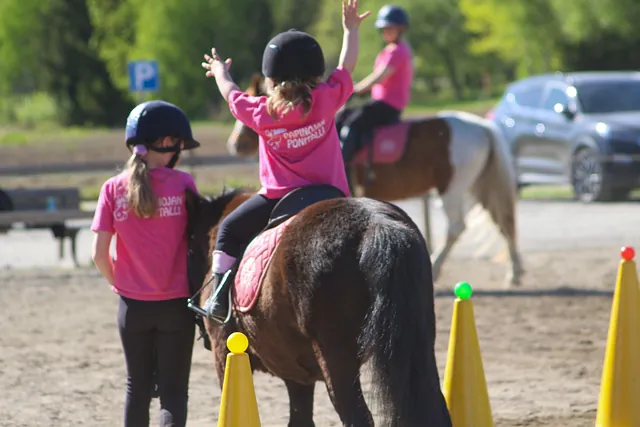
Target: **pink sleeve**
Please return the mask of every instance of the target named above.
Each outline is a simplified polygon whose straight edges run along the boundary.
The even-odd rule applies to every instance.
[[[334,107],[334,112],[341,108],[346,102],[352,94],[354,87],[351,75],[347,70],[339,66],[330,75],[325,85],[327,92],[326,98],[328,99],[328,102],[332,102]]]
[[[406,62],[410,60],[410,53],[408,49],[399,45],[387,55],[383,59],[378,66],[381,67],[391,66],[396,70],[402,67]]]
[[[91,228],[92,232],[103,231],[114,234],[115,232],[113,225],[113,218],[112,181],[108,180],[103,185],[100,192],[99,197],[95,211]]]
[[[241,91],[235,90],[230,93],[228,102],[232,115],[238,120],[247,126],[257,131],[265,119],[270,117],[266,108],[266,97],[262,96],[258,97],[249,95]]]

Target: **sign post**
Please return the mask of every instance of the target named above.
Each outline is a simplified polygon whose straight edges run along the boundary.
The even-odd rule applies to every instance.
[[[157,61],[153,60],[137,60],[128,62],[129,90],[130,92],[135,94],[138,102],[143,102],[145,93],[158,91],[160,86],[159,71],[159,67]]]

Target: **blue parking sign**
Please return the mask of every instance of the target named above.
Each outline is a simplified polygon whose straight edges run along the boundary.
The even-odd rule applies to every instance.
[[[153,60],[140,60],[136,61],[132,61],[128,63],[129,87],[130,92],[140,93],[145,92],[154,92],[159,90],[159,67],[157,61]]]

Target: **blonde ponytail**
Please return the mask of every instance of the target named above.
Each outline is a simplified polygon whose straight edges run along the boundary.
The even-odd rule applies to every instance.
[[[302,106],[303,115],[305,116],[310,112],[312,104],[312,92],[318,83],[320,78],[311,79],[287,81],[276,83],[274,88],[267,101],[267,110],[271,117],[276,120],[289,112],[299,105]]]
[[[148,218],[154,216],[157,210],[157,200],[153,191],[149,174],[149,169],[146,162],[139,156],[134,154],[128,159],[127,166],[129,172],[129,176],[127,188],[127,201],[130,209],[140,218]]]

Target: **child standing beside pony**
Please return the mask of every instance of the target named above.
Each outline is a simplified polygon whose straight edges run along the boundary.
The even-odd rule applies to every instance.
[[[321,79],[325,71],[324,55],[321,47],[311,35],[293,30],[281,33],[268,42],[262,58],[262,72],[266,79],[269,96],[249,96],[235,84],[229,73],[231,59],[223,61],[214,48],[203,64],[207,77],[214,77],[222,96],[228,103],[233,116],[259,134],[259,161],[261,188],[258,193],[246,201],[222,221],[213,253],[212,272],[214,276],[212,296],[202,305],[209,318],[222,322],[228,315],[230,280],[223,280],[225,273],[232,268],[251,240],[266,226],[273,208],[281,198],[294,189],[311,184],[327,184],[335,186],[348,196],[349,192],[339,140],[335,126],[335,114],[345,103],[353,92],[352,74],[357,62],[359,39],[358,30],[361,23],[370,13],[358,14],[358,0],[348,0],[342,3],[343,45],[338,66],[324,83]]]
[[[187,219],[185,189],[197,191],[192,175],[174,169],[182,149],[192,149],[201,145],[193,138],[189,120],[178,107],[163,101],[151,101],[139,105],[130,112],[126,127],[126,146],[133,151],[125,171],[107,180],[102,186],[91,230],[95,232],[92,256],[96,266],[120,297],[117,320],[126,363],[127,381],[124,415],[124,427],[141,427],[149,425],[149,409],[154,382],[154,367],[158,370],[157,382],[161,408],[160,426],[186,426],[189,379],[195,330],[194,314],[188,309],[186,301],[190,295],[187,272]],[[115,261],[109,256],[110,244],[114,235],[117,235]]]

